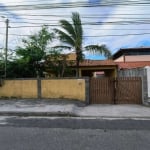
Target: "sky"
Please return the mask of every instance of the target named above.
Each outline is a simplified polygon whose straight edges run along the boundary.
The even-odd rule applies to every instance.
[[[79,12],[81,17],[84,33],[84,45],[96,44],[100,45],[105,44],[113,54],[121,48],[142,47],[150,47],[150,1],[148,0],[120,0],[122,1],[114,0],[51,0],[0,0],[0,46],[1,52],[5,46],[6,26],[5,21],[7,17],[9,20],[8,48],[12,50],[15,49],[16,46],[21,45],[21,38],[27,38],[28,35],[35,33],[40,30],[42,25],[44,24],[48,25],[50,30],[56,27],[60,28],[59,27],[59,19],[65,19],[70,21],[71,13],[74,12]],[[91,59],[103,59],[104,57],[97,55],[92,55],[86,52],[86,58]]]

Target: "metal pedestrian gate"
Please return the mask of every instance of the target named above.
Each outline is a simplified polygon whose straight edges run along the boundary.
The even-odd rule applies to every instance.
[[[114,79],[110,78],[91,78],[90,81],[90,102],[93,104],[112,104],[114,100]]]
[[[91,78],[90,81],[90,103],[95,104],[141,104],[142,100],[142,82],[140,77],[119,77],[117,78]]]

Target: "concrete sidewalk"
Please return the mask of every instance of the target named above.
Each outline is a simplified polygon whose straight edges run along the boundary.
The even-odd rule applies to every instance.
[[[119,105],[95,105],[86,105],[83,103],[77,101],[53,100],[0,100],[0,115],[17,116],[65,116],[80,117],[84,117],[105,118],[131,118],[150,119],[150,107],[148,107],[141,105],[129,105],[125,104]]]

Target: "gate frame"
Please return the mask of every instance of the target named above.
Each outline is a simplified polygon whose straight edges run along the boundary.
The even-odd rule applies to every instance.
[[[114,93],[113,95],[112,102],[109,103],[111,104],[142,104],[142,93],[143,95],[142,86],[142,78],[140,77],[124,77],[108,78],[107,77],[104,79],[108,79],[109,80],[110,78],[110,81],[113,80],[112,83],[113,81],[113,93]],[[129,103],[126,101],[119,101],[117,97],[118,93],[117,94],[118,90],[117,87],[119,83],[121,80],[122,78],[123,82],[125,80],[129,80],[128,83],[131,79],[131,83],[132,81],[136,81],[136,79],[139,83],[137,84],[141,84],[137,87],[139,87],[139,90],[140,92],[137,97],[138,97],[139,100],[138,101],[135,99],[130,99],[132,100],[131,102],[129,97]],[[89,104],[108,104],[108,103],[104,103],[97,100],[97,103],[95,99],[92,99],[91,95],[92,91],[92,79],[97,80],[95,79],[103,80],[104,78],[90,78],[89,81],[90,86],[89,88],[89,92],[90,96],[89,94],[90,99]],[[133,91],[134,94],[137,91]],[[124,97],[121,99],[125,99]],[[137,85],[132,85],[135,86]]]

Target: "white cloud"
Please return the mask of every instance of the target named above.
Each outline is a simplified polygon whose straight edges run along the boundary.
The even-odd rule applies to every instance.
[[[26,9],[19,10],[15,10],[10,7],[3,7],[4,9],[0,11],[0,15],[5,15],[9,18],[11,27],[13,27],[9,29],[9,47],[14,47],[22,37],[20,36],[10,35],[12,34],[23,35],[27,35],[32,33],[30,32],[35,32],[41,28],[39,27],[21,27],[19,26],[39,26],[43,24],[47,24],[56,25],[58,24],[58,20],[63,19],[70,20],[71,12],[77,11],[81,14],[82,22],[85,23],[91,22],[94,23],[106,22],[131,21],[144,20],[148,19],[149,15],[142,15],[145,14],[150,14],[149,6],[119,5],[111,7],[106,6],[104,7],[83,7],[69,8],[61,9],[63,8],[55,9],[40,9],[24,10]],[[122,35],[144,33],[148,33],[150,28],[148,24],[135,24],[121,25],[104,23],[97,25],[88,25],[83,26],[84,30],[85,36],[95,36],[93,37],[85,37],[84,45],[91,44],[101,44],[105,43],[112,51],[116,51],[118,49],[122,47],[134,47],[140,43],[144,43],[144,41],[148,41],[150,38],[150,34],[141,35],[137,36],[138,35],[124,36],[105,36],[108,35],[116,35],[120,34]],[[33,1],[25,0],[0,0],[0,7],[3,3],[3,6],[13,6],[21,4],[24,5],[30,4],[34,4]],[[4,20],[0,19],[0,49],[4,45],[5,41],[5,25]],[[52,0],[42,1],[40,0],[34,3],[48,3],[46,4],[69,2],[78,2],[75,0]],[[87,0],[83,0],[82,2],[87,2],[94,3],[99,2],[104,3],[104,0],[98,1]],[[85,18],[85,14],[89,16],[93,16],[93,18]],[[56,26],[52,26],[49,28],[58,27]],[[31,16],[33,15],[40,15],[38,16]],[[50,16],[43,16],[45,15],[52,15]],[[12,28],[14,27],[20,27],[20,28]],[[126,15],[120,15],[124,13]],[[138,30],[139,28],[144,30]],[[129,1],[134,2],[133,0]],[[138,14],[140,15],[133,15]],[[143,1],[145,0],[140,0]]]

